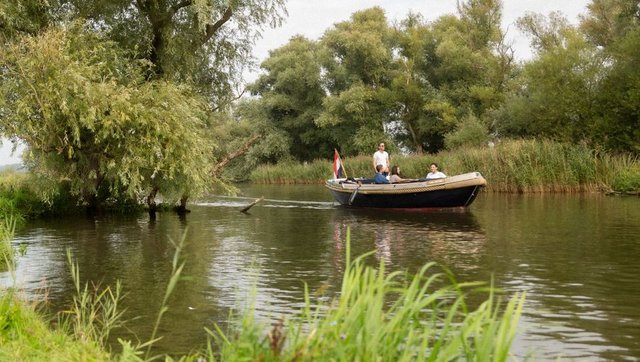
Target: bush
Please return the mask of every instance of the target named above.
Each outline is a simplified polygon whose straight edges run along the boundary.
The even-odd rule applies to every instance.
[[[617,192],[634,193],[640,193],[640,170],[634,169],[630,170],[624,170],[617,174],[614,179],[612,183],[612,189]]]
[[[469,116],[460,123],[456,130],[446,134],[445,137],[445,145],[447,149],[453,149],[465,146],[478,146],[485,145],[488,140],[489,136],[486,126],[481,121],[475,117]]]

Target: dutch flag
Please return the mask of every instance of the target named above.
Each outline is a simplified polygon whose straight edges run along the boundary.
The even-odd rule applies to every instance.
[[[334,179],[344,178],[346,177],[346,173],[344,169],[338,152],[337,149],[334,149],[334,164],[333,169],[334,175]]]

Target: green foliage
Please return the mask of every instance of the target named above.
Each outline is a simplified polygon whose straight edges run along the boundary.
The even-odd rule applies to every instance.
[[[74,1],[52,0],[13,0],[0,3],[0,32],[5,33],[27,32],[34,34],[39,30],[53,24],[82,21],[132,53],[128,60],[143,59],[153,64],[148,75],[174,81],[194,83],[200,93],[221,108],[226,107],[233,98],[234,86],[247,66],[252,63],[251,48],[255,40],[266,26],[276,26],[280,24],[285,13],[284,0],[255,0],[226,2],[214,0],[178,1],[94,0]]]
[[[187,87],[163,81],[146,81],[145,74],[148,65],[144,62],[130,62],[126,54],[113,43],[105,40],[87,29],[75,27],[69,30],[51,30],[38,37],[24,37],[0,55],[0,62],[5,70],[5,79],[0,85],[2,118],[0,128],[5,136],[22,139],[29,147],[24,157],[27,165],[49,188],[51,196],[57,191],[60,182],[69,182],[71,193],[90,206],[98,206],[111,200],[124,201],[134,199],[140,194],[158,187],[167,197],[186,193],[194,195],[203,191],[209,182],[208,171],[212,161],[209,141],[205,137],[205,104]]]
[[[104,361],[110,360],[108,353],[102,349],[96,341],[85,339],[76,339],[60,329],[51,329],[49,325],[37,311],[37,303],[28,304],[19,301],[14,288],[0,292],[0,359],[10,361],[38,361],[47,360],[64,361],[81,360]]]
[[[287,144],[288,154],[300,161],[308,161],[330,153],[333,144],[332,133],[328,128],[321,129],[314,123],[320,114],[323,100],[325,96],[320,77],[320,67],[315,43],[300,36],[293,37],[285,46],[270,52],[270,56],[261,65],[262,69],[266,71],[251,87],[252,93],[261,97],[250,101],[259,111],[252,113],[247,112],[247,103],[238,108],[244,111],[243,118],[248,118],[258,112],[255,122],[260,125],[266,124],[273,134],[284,133],[278,138],[283,138]]]
[[[618,38],[608,49],[608,54],[616,61],[603,81],[596,100],[597,110],[593,130],[595,143],[603,148],[620,152],[630,152],[636,155],[640,154],[640,99],[640,55],[637,50],[640,45],[640,24],[636,23],[622,37]]]
[[[237,119],[226,120],[213,130],[212,137],[220,141],[215,152],[220,158],[225,154],[231,153],[241,148],[245,140],[257,134],[261,136],[257,143],[250,148],[243,157],[231,161],[224,170],[222,176],[228,179],[236,181],[246,180],[251,171],[261,164],[268,163],[274,163],[291,158],[290,152],[291,142],[288,134],[283,130],[275,128],[264,113],[265,109],[256,101],[239,101],[236,110]]]
[[[596,191],[607,189],[621,171],[640,168],[640,162],[637,158],[623,155],[612,155],[602,152],[596,152],[584,145],[575,145],[544,140],[503,140],[493,147],[484,146],[472,147],[465,147],[428,156],[397,156],[392,158],[391,163],[400,166],[404,178],[420,178],[426,176],[430,162],[437,162],[444,173],[452,175],[475,171],[481,172],[488,182],[487,190],[501,192],[563,192]],[[324,183],[331,175],[332,165],[330,161],[319,160],[306,165],[288,163],[274,166],[260,166],[251,175],[251,181],[261,183]],[[361,156],[353,158],[342,158],[349,177],[372,177],[370,157]]]
[[[637,1],[597,0],[590,3],[579,27],[573,26],[559,13],[552,13],[547,17],[532,13],[518,20],[517,25],[531,37],[535,58],[516,67],[513,52],[500,28],[502,8],[498,0],[459,2],[457,15],[446,15],[429,23],[413,12],[391,28],[381,8],[372,8],[354,13],[349,21],[339,23],[327,30],[318,43],[321,79],[327,92],[320,109],[316,106],[308,108],[316,117],[315,124],[331,131],[331,139],[324,139],[322,145],[337,148],[346,156],[371,153],[371,145],[383,139],[392,146],[418,153],[441,151],[446,145],[445,137],[457,145],[452,137],[464,137],[462,130],[468,129],[467,119],[474,116],[487,130],[474,130],[509,137],[538,137],[576,144],[585,143],[593,149],[638,154],[640,134],[638,110],[640,87],[638,47],[640,43],[640,26],[637,21]],[[284,113],[292,107],[290,99],[305,95],[294,88],[279,90],[271,87],[271,95]],[[299,59],[306,51],[289,46],[287,59]],[[309,73],[316,81],[318,72],[315,62]],[[287,129],[281,125],[275,125],[273,132]],[[307,79],[297,72],[296,79]]]
[[[495,114],[498,131],[506,135],[551,137],[558,140],[576,143],[590,138],[590,124],[594,117],[594,107],[598,87],[602,74],[603,56],[587,42],[584,37],[561,18],[553,17],[547,22],[541,17],[530,17],[522,20],[530,32],[537,35],[535,42],[539,55],[536,60],[525,65],[522,74],[520,91],[510,96],[500,111]]]
[[[587,5],[588,15],[582,18],[580,28],[590,40],[593,43],[599,46],[608,47],[624,36],[627,31],[637,26],[636,19],[636,13],[639,4],[637,0],[628,1],[624,0],[593,0]]]
[[[574,143],[586,142],[594,149],[605,149],[613,152],[638,154],[640,150],[640,129],[638,105],[640,90],[639,56],[637,50],[640,43],[640,25],[637,21],[637,1],[595,0],[589,6],[589,12],[582,20],[580,27],[571,26],[566,19],[555,13],[546,18],[539,15],[530,15],[520,20],[518,25],[533,36],[533,45],[539,57],[525,65],[521,77],[517,80],[518,92],[510,95],[501,109],[493,115],[499,133],[510,136],[541,136]]]
[[[501,5],[494,1],[467,1],[459,4],[459,17],[444,16],[431,23],[424,22],[420,16],[410,14],[396,30],[397,45],[399,52],[392,90],[396,100],[403,129],[395,130],[398,141],[403,145],[419,153],[423,151],[436,152],[443,148],[445,134],[452,132],[462,120],[470,116],[485,119],[490,111],[500,105],[506,91],[504,84],[511,75],[513,58],[505,51],[504,36],[500,29]]]
[[[352,360],[356,358],[367,361],[414,361],[487,360],[506,361],[524,302],[524,295],[515,294],[503,309],[493,294],[475,310],[470,310],[466,300],[480,285],[476,283],[458,284],[436,288],[442,281],[443,275],[429,273],[434,264],[428,264],[412,277],[399,272],[387,273],[382,262],[378,269],[364,266],[364,255],[351,264],[347,245],[347,260],[339,298],[312,311],[309,293],[307,291],[306,306],[300,316],[274,325],[266,338],[262,336],[266,328],[254,320],[252,310],[247,311],[230,335],[225,335],[219,327],[212,335],[221,347],[220,358],[225,361],[256,360],[281,361]]]
[[[8,268],[13,269],[12,267],[15,261],[15,256],[16,252],[11,245],[11,241],[13,237],[16,225],[16,218],[11,215],[3,215],[0,219],[0,270],[4,270]],[[2,324],[0,321],[0,329],[2,328]]]
[[[462,121],[458,126],[458,128],[454,131],[445,135],[445,144],[447,149],[453,149],[464,146],[480,146],[486,144],[489,138],[486,126],[476,118],[471,116]]]
[[[323,100],[323,110],[316,122],[321,127],[330,128],[334,142],[332,146],[340,149],[344,155],[353,155],[372,151],[376,143],[386,138],[384,134],[384,125],[391,117],[393,102],[388,88],[390,84],[390,72],[392,68],[391,29],[381,8],[376,7],[369,9],[355,12],[349,21],[339,23],[325,33],[320,42],[320,57],[324,72],[324,82],[330,94]]]
[[[206,138],[215,125],[205,123],[210,109],[226,110],[235,97],[234,89],[246,67],[252,64],[251,47],[265,26],[278,26],[285,12],[283,0],[253,0],[237,2],[223,2],[212,0],[156,2],[152,1],[116,0],[61,1],[17,0],[0,2],[0,42],[4,49],[0,56],[0,133],[5,137],[24,141],[30,149],[24,157],[30,169],[39,176],[47,201],[55,200],[60,185],[84,204],[92,207],[131,208],[147,195],[149,204],[159,190],[166,201],[198,195],[211,185],[225,185],[208,173],[216,163],[217,148]]]
[[[60,213],[70,209],[63,204],[64,193],[62,191],[58,193],[58,197],[50,203],[45,202],[39,192],[39,187],[35,179],[32,174],[24,172],[5,171],[0,174],[0,218],[12,215],[20,226],[27,219],[32,219],[47,214],[51,214],[54,208]]]
[[[611,185],[612,189],[617,192],[630,193],[640,194],[640,168],[635,169],[621,170],[615,177]]]
[[[48,7],[50,2],[43,0],[15,0],[11,1],[4,1],[0,2],[0,44],[6,40],[11,38],[21,33],[35,34],[41,29],[47,26],[51,21],[51,14],[47,14]]]

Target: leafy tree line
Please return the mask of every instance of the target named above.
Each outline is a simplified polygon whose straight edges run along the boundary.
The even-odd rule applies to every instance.
[[[346,155],[369,154],[381,140],[397,149],[418,153],[434,152],[467,144],[484,144],[493,138],[516,137],[546,138],[563,142],[584,143],[595,149],[640,154],[640,125],[638,119],[640,101],[640,23],[640,2],[624,0],[593,0],[577,26],[572,25],[560,14],[527,14],[515,24],[530,37],[535,56],[529,61],[518,63],[500,25],[502,6],[500,0],[470,0],[459,3],[457,15],[446,15],[428,23],[420,14],[409,14],[398,22],[389,22],[382,9],[376,7],[356,12],[350,18],[331,27],[317,41],[295,36],[285,45],[272,51],[261,66],[263,73],[250,88],[255,97],[242,103],[236,111],[281,140],[264,161],[292,158],[302,161],[331,157],[334,146]]]

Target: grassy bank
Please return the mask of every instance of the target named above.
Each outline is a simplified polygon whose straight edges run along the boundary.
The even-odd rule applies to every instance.
[[[105,361],[110,359],[109,353],[96,342],[90,339],[78,338],[62,329],[52,327],[37,309],[36,304],[27,303],[16,296],[15,290],[3,290],[0,299],[0,360],[7,361]]]
[[[37,186],[30,175],[25,172],[11,171],[4,171],[0,173],[0,218],[4,218],[8,215],[12,215],[16,220],[19,226],[26,219],[36,218],[51,211],[50,206],[41,199],[37,193]]]
[[[420,178],[426,175],[430,162],[437,162],[440,166],[440,170],[449,175],[478,171],[488,180],[488,190],[499,192],[561,192],[606,191],[614,190],[627,192],[640,191],[640,160],[629,156],[614,156],[594,151],[582,145],[571,145],[548,141],[526,140],[511,140],[498,143],[495,147],[465,148],[442,152],[436,155],[414,156],[392,156],[392,164],[399,165],[405,178]],[[257,183],[322,183],[328,178],[332,177],[332,161],[319,160],[306,164],[295,164],[287,163],[271,166],[261,166],[250,175],[250,181]],[[373,177],[371,156],[360,156],[351,158],[344,158],[343,162],[350,177]]]
[[[362,257],[350,262],[348,236],[346,268],[339,297],[331,303],[312,308],[308,292],[305,307],[296,315],[287,320],[278,320],[269,326],[255,320],[253,310],[246,310],[228,331],[208,331],[212,342],[199,353],[179,358],[189,361],[323,361],[327,360],[400,361],[405,360],[418,361],[481,360],[506,361],[510,354],[510,349],[524,301],[524,295],[514,295],[506,305],[499,305],[497,296],[478,283],[460,284],[448,281],[445,274],[431,274],[432,264],[427,265],[415,276],[386,272],[383,264],[376,268],[365,266]],[[43,360],[142,361],[170,357],[164,356],[150,356],[148,347],[154,342],[136,344],[120,340],[123,353],[110,353],[106,341],[113,328],[121,326],[122,315],[118,310],[121,299],[118,288],[92,292],[78,283],[78,269],[72,265],[71,269],[77,294],[65,315],[53,328],[33,305],[20,301],[13,289],[2,291],[0,299],[0,360],[39,361]],[[178,262],[180,246],[178,246],[170,286],[178,281],[183,264]],[[487,301],[472,309],[467,303],[468,296],[481,293]],[[156,325],[155,331],[167,306],[163,304]],[[155,332],[149,341],[157,341]]]

